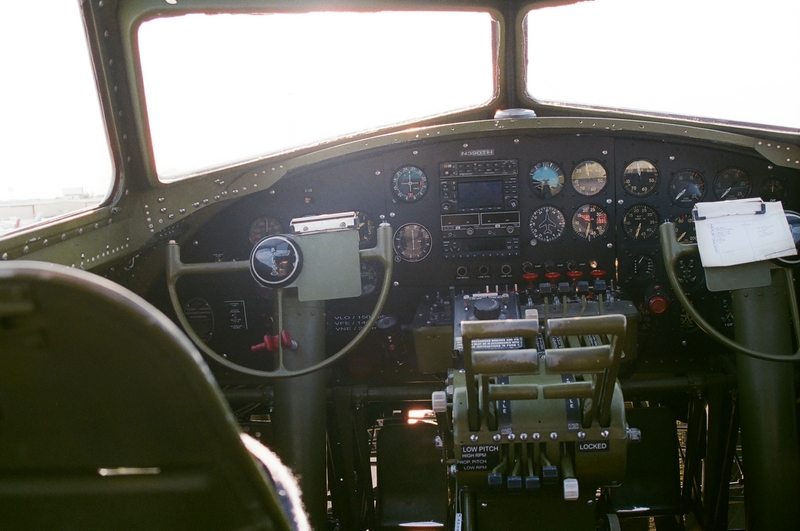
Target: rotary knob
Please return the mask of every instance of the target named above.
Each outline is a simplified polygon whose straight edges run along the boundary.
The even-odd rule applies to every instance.
[[[480,320],[495,320],[500,316],[501,310],[500,304],[495,299],[479,299],[474,302],[473,308],[474,316]]]

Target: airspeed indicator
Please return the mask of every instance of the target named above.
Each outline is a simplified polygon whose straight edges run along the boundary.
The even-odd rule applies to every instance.
[[[578,208],[572,218],[572,228],[576,235],[585,240],[590,241],[604,235],[608,228],[608,215],[600,206],[592,204],[587,204]]]

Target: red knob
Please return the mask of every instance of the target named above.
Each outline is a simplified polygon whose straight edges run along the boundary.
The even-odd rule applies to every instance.
[[[251,347],[251,352],[258,352],[264,350],[274,352],[279,350],[279,342],[286,348],[293,350],[297,348],[297,344],[292,341],[290,334],[287,330],[282,330],[279,336],[264,335],[264,342]]]
[[[580,271],[567,271],[567,276],[574,280],[581,278],[584,274]]]
[[[595,269],[591,271],[590,270],[590,275],[598,279],[603,277],[606,276],[606,271],[601,269]]]
[[[552,282],[557,280],[561,277],[561,273],[557,272],[548,272],[544,274],[545,278],[551,281]]]
[[[648,307],[650,312],[657,315],[663,314],[667,309],[669,304],[667,298],[662,295],[653,295],[648,301]]]
[[[523,273],[522,277],[523,279],[524,280],[528,282],[532,282],[539,278],[539,274],[537,273]]]

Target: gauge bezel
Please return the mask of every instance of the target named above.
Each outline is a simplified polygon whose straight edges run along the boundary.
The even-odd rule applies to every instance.
[[[658,234],[659,219],[658,212],[655,207],[645,203],[638,203],[630,206],[624,212],[621,223],[624,232],[629,239],[636,241],[642,241],[654,238]],[[629,225],[631,221],[628,216],[638,215],[639,213],[643,214],[648,218],[640,222],[635,231]],[[646,225],[642,224],[646,221]]]
[[[426,195],[428,188],[428,178],[424,171],[417,166],[411,165],[405,165],[396,170],[393,174],[390,183],[393,194],[396,200],[406,203],[413,203],[420,200]],[[405,193],[400,189],[401,183],[399,182],[402,177],[410,173],[415,173],[419,178],[419,187],[415,192],[410,185],[411,181],[409,179],[409,193]]]
[[[672,174],[668,186],[668,196],[674,205],[686,208],[692,208],[697,202],[701,202],[707,193],[708,184],[706,179],[702,172],[691,168],[684,168]],[[701,187],[701,193],[699,197],[693,199],[694,195],[688,201],[684,200],[684,195],[676,199],[674,191],[677,182],[680,176],[686,174],[687,174],[693,177],[698,176],[700,180],[699,186]],[[684,179],[682,182],[686,182]]]
[[[300,247],[294,239],[285,235],[273,235],[264,238],[253,247],[250,257],[250,270],[253,277],[261,286],[272,288],[277,288],[287,286],[296,280],[302,271],[303,261],[303,255]],[[293,264],[290,272],[286,275],[277,279],[272,279],[262,275],[261,268],[256,265],[256,253],[265,245],[267,245],[270,240],[274,240],[273,245],[281,242],[290,248],[296,258]]]
[[[593,159],[587,159],[576,164],[571,173],[570,182],[574,191],[583,196],[588,197],[596,196],[603,192],[608,186],[608,171],[602,163]],[[603,177],[596,177],[576,178],[576,172],[589,165],[596,166],[602,169],[603,173]],[[595,180],[602,181],[602,185],[595,190],[586,190],[584,185],[575,184],[583,180]]]
[[[587,242],[598,239],[606,235],[610,225],[607,211],[599,205],[591,203],[587,203],[578,207],[572,217],[571,222],[572,229],[576,236]],[[576,224],[581,220],[585,221],[580,215],[583,210],[594,208],[595,218],[591,221],[595,224],[595,228],[591,231],[591,235],[588,231],[578,231],[576,228]],[[605,222],[599,225],[596,222],[598,213],[602,213],[602,215],[605,219]],[[601,232],[597,234],[597,227],[603,227]]]
[[[691,212],[685,212],[673,217],[671,221],[675,226],[675,232],[678,243],[685,244],[697,243],[696,229],[693,216],[692,216]],[[688,240],[681,240],[680,227],[687,225],[687,218],[691,227],[691,232],[688,236]],[[688,229],[686,232],[689,233]]]
[[[251,244],[255,245],[256,244],[263,239],[270,236],[284,232],[283,225],[279,219],[273,216],[259,216],[259,217],[251,221],[248,231],[248,238]],[[270,233],[267,229],[263,234],[258,234],[254,239],[254,233],[261,228],[256,225],[262,222],[265,222],[264,226],[266,230],[270,225],[270,223],[275,223],[278,229]]]
[[[566,183],[566,177],[564,172],[560,165],[549,160],[544,160],[535,164],[529,172],[527,182],[532,192],[538,197],[545,199],[549,199],[556,196],[562,192]],[[556,190],[548,185],[547,188],[549,192],[545,194],[544,187],[545,181],[539,181],[534,179],[535,174],[541,171],[546,171],[549,169],[555,171],[559,185]]]
[[[419,262],[425,259],[431,252],[433,245],[431,232],[423,225],[419,223],[411,222],[400,226],[395,232],[393,236],[393,248],[396,254],[396,258],[399,258],[400,260],[412,263]],[[424,253],[418,257],[409,257],[407,253],[407,249],[400,247],[398,238],[401,238],[405,231],[410,230],[411,227],[415,227],[419,230],[420,234],[427,235],[426,239],[423,235],[423,240],[427,239],[427,246],[424,248]]]
[[[531,234],[537,241],[545,243],[551,243],[556,241],[562,237],[566,229],[566,218],[563,212],[557,207],[550,205],[544,205],[531,212],[528,223]],[[558,232],[556,235],[550,238],[545,237],[539,234],[538,229],[534,229],[534,218],[539,212],[544,213],[545,211],[550,212],[554,211],[561,218],[554,222]]]
[[[717,172],[712,183],[712,191],[716,200],[728,200],[743,199],[749,197],[753,188],[752,180],[746,171],[735,167],[729,167]],[[744,175],[746,181],[746,191],[743,196],[740,192],[730,195],[724,192],[730,189],[732,190],[735,187],[731,186],[721,190],[726,184],[720,184],[723,178],[730,178],[737,179]],[[736,172],[736,176],[728,177],[729,172]]]
[[[624,192],[634,197],[641,198],[649,196],[656,192],[660,184],[660,172],[656,164],[650,160],[641,158],[632,161],[625,166],[622,173],[621,182]],[[626,177],[629,173],[629,169],[635,164],[640,164],[643,163],[650,165],[655,171],[655,182],[651,188],[644,192],[637,191],[635,186]]]

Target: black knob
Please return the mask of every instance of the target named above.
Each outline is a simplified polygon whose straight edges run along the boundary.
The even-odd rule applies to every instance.
[[[493,320],[499,317],[501,310],[500,304],[495,299],[479,299],[474,302],[473,311],[476,318],[480,320]]]

